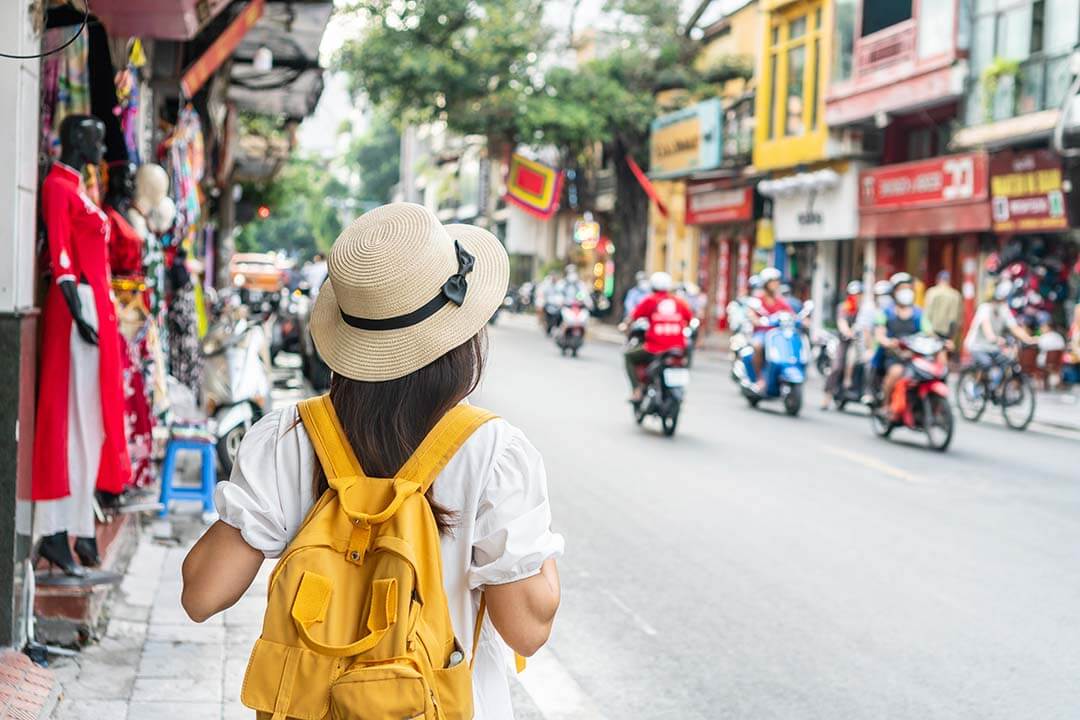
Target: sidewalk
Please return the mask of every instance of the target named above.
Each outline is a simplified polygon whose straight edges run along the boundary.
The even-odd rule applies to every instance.
[[[180,567],[188,549],[204,528],[197,514],[189,517],[174,515],[171,521],[179,541],[163,543],[144,533],[126,576],[110,605],[108,631],[100,643],[84,648],[78,657],[55,661],[54,668],[65,692],[57,716],[65,720],[227,720],[253,717],[253,712],[239,704],[240,687],[248,655],[260,631],[267,579],[273,563],[267,562],[246,596],[234,607],[200,625],[189,620],[180,605]]]

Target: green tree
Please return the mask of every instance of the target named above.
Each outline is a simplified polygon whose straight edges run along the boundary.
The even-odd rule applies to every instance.
[[[347,160],[349,170],[355,170],[359,177],[360,185],[360,196],[363,200],[382,204],[390,201],[393,187],[399,182],[400,134],[384,115],[377,113],[372,121],[372,125],[365,134],[354,140],[350,148]]]

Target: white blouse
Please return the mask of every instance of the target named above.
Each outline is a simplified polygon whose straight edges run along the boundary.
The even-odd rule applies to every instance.
[[[544,560],[563,555],[563,536],[552,533],[545,470],[541,456],[519,429],[499,418],[483,425],[470,437],[437,478],[432,489],[434,502],[457,514],[452,533],[441,536],[444,583],[455,634],[466,649],[471,641],[482,586],[509,583],[538,574]],[[230,481],[218,484],[214,498],[221,520],[239,530],[247,543],[271,558],[279,557],[295,535],[315,500],[312,492],[315,452],[293,405],[270,413],[253,426],[242,442]],[[501,720],[513,717],[508,680],[513,655],[485,617],[473,672],[475,720]]]

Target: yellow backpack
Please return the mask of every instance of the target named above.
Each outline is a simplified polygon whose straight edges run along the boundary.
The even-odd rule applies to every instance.
[[[270,577],[264,627],[249,660],[241,695],[242,703],[257,711],[258,720],[470,720],[473,716],[471,663],[455,638],[443,584],[439,532],[425,494],[442,469],[473,431],[495,416],[487,411],[465,405],[453,408],[438,423],[394,479],[367,478],[353,453],[327,395],[300,402],[299,413],[328,479],[329,489],[316,503]],[[475,651],[484,610],[482,601],[470,652]]]

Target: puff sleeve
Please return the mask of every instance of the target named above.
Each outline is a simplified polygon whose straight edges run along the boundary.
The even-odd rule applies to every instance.
[[[564,538],[551,531],[551,517],[545,469],[540,454],[516,427],[496,459],[487,482],[482,491],[478,502],[472,549],[472,560],[467,579],[470,590],[486,585],[506,584],[538,574],[543,563],[550,558],[561,556],[564,550]]]

